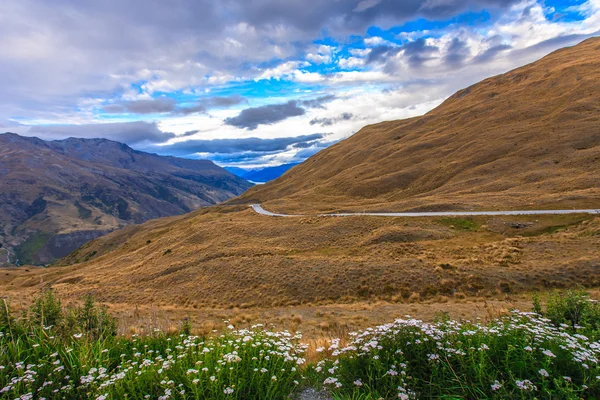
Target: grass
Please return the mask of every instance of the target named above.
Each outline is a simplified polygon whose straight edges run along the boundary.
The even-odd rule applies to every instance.
[[[321,382],[332,391],[335,399],[368,399],[415,398],[476,399],[480,398],[501,399],[567,399],[596,398],[600,395],[599,338],[600,306],[590,301],[585,293],[576,291],[551,296],[545,312],[536,301],[538,313],[514,311],[509,315],[486,324],[468,323],[446,320],[430,324],[414,319],[405,319],[357,333],[350,342],[342,346],[339,340],[332,341],[328,349],[318,349],[329,356],[311,368],[312,380]]]
[[[473,232],[478,230],[479,224],[472,219],[460,218],[443,218],[437,221],[442,224],[446,226],[451,227],[457,230]]]
[[[17,256],[21,263],[22,264],[37,264],[35,258],[36,253],[52,238],[53,234],[44,232],[38,232],[28,237],[26,241],[20,244],[15,250]]]
[[[25,321],[14,320],[6,302],[0,320],[0,399],[52,399],[56,398],[101,400],[130,398],[137,399],[273,399],[284,398],[294,391],[300,380],[300,367],[306,362],[302,356],[305,348],[298,344],[300,336],[286,332],[268,332],[258,325],[251,330],[236,330],[231,326],[222,334],[204,338],[182,334],[169,336],[159,332],[143,337],[134,336],[130,338],[116,336],[108,316],[90,300],[81,308],[62,311],[61,303],[51,294],[45,294],[31,309]],[[71,325],[69,320],[79,320],[81,324]]]
[[[434,323],[405,319],[353,334],[348,338],[331,340],[327,346],[316,349],[314,362],[306,363],[301,334],[269,331],[259,324],[247,329],[237,330],[232,326],[204,337],[192,336],[189,321],[184,321],[179,334],[168,335],[158,331],[145,336],[117,336],[112,316],[88,297],[82,306],[64,308],[52,292],[45,292],[26,313],[16,318],[5,301],[0,304],[0,399],[156,399],[287,399],[308,385],[327,390],[334,399],[488,398],[505,399],[564,399],[597,398],[600,394],[600,324],[600,306],[590,301],[586,293],[574,291],[550,296],[545,310],[536,299],[536,313],[514,312],[487,324],[452,321],[444,318]]]

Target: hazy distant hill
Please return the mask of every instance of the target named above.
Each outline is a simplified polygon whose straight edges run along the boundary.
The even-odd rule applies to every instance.
[[[534,63],[483,81],[456,93],[437,108],[423,116],[404,120],[384,122],[366,127],[351,137],[317,154],[279,179],[251,189],[242,196],[243,201],[264,203],[277,211],[360,209],[399,210],[481,208],[547,207],[570,206],[595,208],[600,204],[600,38],[592,38],[574,47],[561,49]]]
[[[301,163],[290,163],[288,164],[284,164],[277,166],[260,168],[258,169],[248,169],[233,167],[225,167],[225,169],[240,177],[252,182],[263,183],[273,180],[278,178],[292,168],[300,164]]]
[[[103,139],[70,139],[48,142],[38,139],[6,133],[0,135],[0,243],[4,248],[0,253],[0,265],[6,262],[6,250],[11,251],[11,262],[44,264],[67,254],[89,240],[131,223],[140,223],[150,219],[185,213],[200,207],[215,204],[240,194],[252,185],[208,161],[164,157],[133,150],[127,145]]]

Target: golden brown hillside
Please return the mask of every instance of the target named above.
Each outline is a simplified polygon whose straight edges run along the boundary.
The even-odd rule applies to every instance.
[[[455,94],[437,108],[422,117],[367,126],[355,135],[320,153],[290,171],[281,178],[266,185],[253,188],[234,201],[259,202],[272,211],[389,210],[503,209],[518,208],[597,207],[600,203],[600,38],[592,38],[572,48],[561,49],[536,62],[502,75],[487,79]]]
[[[7,271],[0,281],[0,292],[23,300],[46,285],[72,300],[90,292],[119,310],[147,310],[164,309],[184,315],[229,315],[223,309],[266,310],[279,319],[283,307],[310,310],[318,321],[320,310],[377,303],[378,310],[432,303],[428,312],[465,307],[464,301],[481,302],[559,288],[600,286],[600,218],[589,215],[563,215],[461,218],[390,218],[357,216],[344,218],[275,218],[257,215],[244,204],[209,207],[183,216],[155,220],[118,231],[88,243],[54,267],[41,270]],[[298,210],[361,208],[395,209],[553,207],[598,207],[600,196],[600,40],[595,39],[551,55],[537,63],[488,80],[458,93],[437,109],[423,117],[374,125],[312,158],[273,183],[249,192],[237,202],[264,201],[267,209]],[[345,314],[343,321],[375,314],[371,309],[360,314]]]

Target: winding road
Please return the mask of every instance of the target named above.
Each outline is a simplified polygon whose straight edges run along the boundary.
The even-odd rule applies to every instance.
[[[260,204],[252,204],[250,207],[257,213],[263,215],[273,217],[308,217],[312,216],[325,217],[371,216],[392,217],[428,217],[451,216],[498,216],[521,215],[550,215],[573,214],[593,214],[600,215],[600,209],[558,210],[533,210],[511,211],[465,211],[443,212],[410,212],[388,213],[366,212],[346,213],[304,214],[283,214],[273,213],[264,209]]]

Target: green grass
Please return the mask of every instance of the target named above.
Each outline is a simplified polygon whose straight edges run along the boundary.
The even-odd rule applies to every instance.
[[[352,335],[348,343],[333,339],[328,348],[316,349],[321,359],[306,365],[300,335],[287,332],[271,332],[258,325],[249,330],[237,330],[230,325],[225,332],[207,337],[190,336],[190,321],[184,321],[181,334],[167,335],[157,331],[153,335],[126,337],[116,335],[115,320],[88,297],[83,306],[65,309],[51,292],[45,292],[28,312],[17,318],[11,313],[7,302],[0,300],[0,399],[158,399],[290,399],[305,385],[326,389],[334,399],[359,400],[431,398],[452,399],[563,399],[600,398],[600,306],[590,301],[584,292],[570,292],[551,296],[544,311],[537,299],[534,303],[537,313],[515,312],[488,324],[462,323],[446,319],[431,324],[412,319],[400,320]]]
[[[301,379],[300,368],[305,362],[302,356],[305,348],[297,343],[301,337],[285,332],[270,332],[257,325],[251,330],[234,330],[232,326],[223,334],[205,338],[182,334],[171,336],[158,332],[151,336],[126,338],[116,336],[110,318],[89,299],[82,308],[63,310],[59,301],[50,294],[45,294],[32,308],[25,322],[13,318],[6,304],[1,301],[0,316],[0,399],[56,398],[75,399],[235,399],[282,399],[294,392]]]
[[[80,203],[77,201],[76,200],[74,204],[77,209],[79,218],[83,219],[87,219],[88,218],[92,215],[92,211],[89,209],[85,207]]]
[[[437,221],[441,224],[462,231],[477,231],[480,225],[472,219],[458,218],[442,218]]]
[[[54,235],[50,233],[42,232],[37,232],[26,238],[28,239],[15,248],[15,252],[21,264],[29,264],[36,265],[36,254]]]

